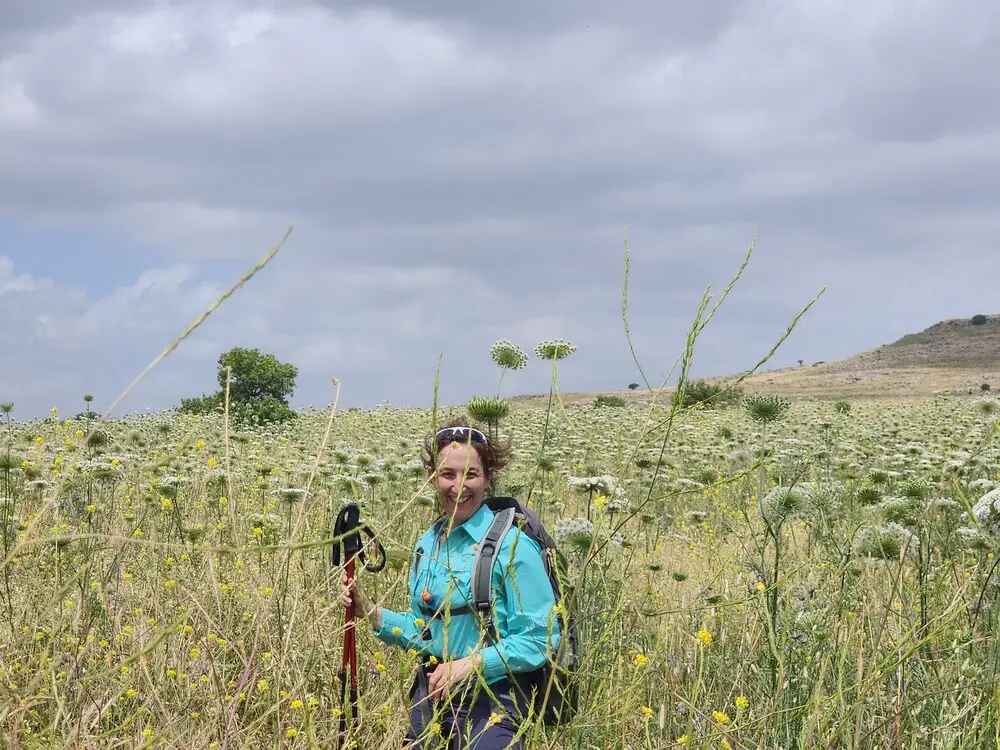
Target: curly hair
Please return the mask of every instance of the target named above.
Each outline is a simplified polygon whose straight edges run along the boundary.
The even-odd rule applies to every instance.
[[[510,461],[510,444],[502,444],[494,439],[488,439],[486,443],[474,442],[469,442],[478,455],[482,464],[484,473],[489,482],[491,489],[496,487],[496,481]],[[429,474],[435,470],[435,458],[438,452],[451,443],[456,441],[453,437],[430,435],[425,440],[422,453],[422,461]],[[463,417],[458,417],[439,427],[438,432],[445,429],[455,427],[470,427],[486,434],[486,430],[471,424]]]

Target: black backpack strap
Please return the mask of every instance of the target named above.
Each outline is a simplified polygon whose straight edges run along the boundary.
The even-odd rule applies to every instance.
[[[471,581],[472,608],[483,616],[486,633],[492,642],[496,640],[496,633],[492,617],[491,596],[493,565],[501,543],[515,521],[515,508],[507,508],[496,513],[476,552]]]

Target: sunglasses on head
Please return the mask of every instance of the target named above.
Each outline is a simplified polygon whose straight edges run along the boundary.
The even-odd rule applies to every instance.
[[[464,441],[473,443],[488,444],[488,439],[484,433],[475,428],[458,426],[445,428],[436,433],[435,439],[439,442],[442,438],[460,441]]]

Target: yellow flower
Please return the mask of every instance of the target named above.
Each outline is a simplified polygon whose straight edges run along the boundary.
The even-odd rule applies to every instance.
[[[205,448],[206,444],[204,440],[200,439],[196,441],[196,447],[200,450]]]
[[[148,737],[152,735],[153,734],[153,730],[152,729],[147,727],[147,728],[143,729],[141,733],[143,737]]]
[[[297,729],[293,727],[289,727],[286,732],[286,737],[291,738],[295,737],[297,733]]]
[[[687,734],[684,734],[680,736],[674,741],[679,745],[685,745],[688,743],[689,739]]]
[[[433,655],[432,654],[429,658],[429,662],[432,664],[436,664],[438,663],[438,659]]]
[[[633,659],[633,663],[638,667],[644,667],[648,662],[648,658],[642,653],[637,653]]]
[[[493,725],[501,723],[502,717],[498,713],[492,712],[488,720],[487,725]]]
[[[397,626],[392,629],[392,633],[397,636],[401,635],[402,631],[402,629],[401,628]]]
[[[764,592],[766,589],[766,585],[763,581],[758,581],[756,585],[757,591],[760,592]]]
[[[697,638],[700,643],[704,646],[709,646],[713,643],[713,639],[712,635],[708,631],[703,629],[697,633]]]
[[[290,708],[293,710],[298,710],[302,709],[304,704],[301,700],[295,699],[290,704]]]
[[[426,624],[424,620],[420,618],[416,618],[415,621],[415,625],[418,627],[422,627]]]
[[[648,706],[642,706],[641,711],[645,719],[649,719],[654,713],[653,709]]]
[[[749,700],[743,695],[739,695],[735,700],[735,706],[739,709],[745,709],[749,707]]]
[[[433,734],[440,734],[442,728],[440,722],[434,722],[431,726],[431,730]]]
[[[379,672],[385,672],[386,668],[384,664],[383,663],[380,663],[376,664],[376,670]]]
[[[729,716],[723,712],[717,711],[713,711],[713,717],[718,723],[723,724],[727,724],[730,720]]]

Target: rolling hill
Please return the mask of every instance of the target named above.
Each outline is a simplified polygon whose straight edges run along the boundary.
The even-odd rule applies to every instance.
[[[908,334],[894,342],[838,360],[810,363],[797,367],[761,371],[743,382],[746,392],[772,393],[794,397],[897,397],[928,396],[938,393],[963,394],[980,392],[983,383],[1000,390],[1000,315],[989,315],[978,325],[965,318],[943,320],[918,333]],[[613,392],[630,399],[645,400],[650,396],[641,388],[635,391],[617,390]],[[572,403],[591,402],[596,394],[570,393],[563,398]],[[514,402],[544,402],[548,396],[515,396]],[[713,381],[733,380],[737,373],[707,379]]]

